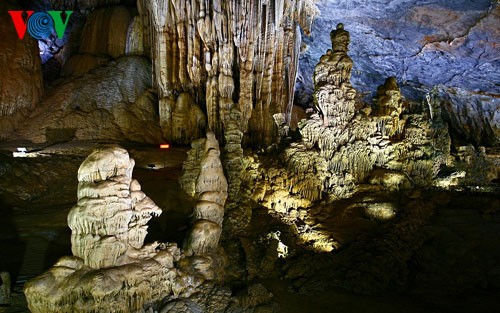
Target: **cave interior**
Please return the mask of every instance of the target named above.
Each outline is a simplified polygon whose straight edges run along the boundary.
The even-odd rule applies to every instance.
[[[0,313],[34,312],[198,313],[203,312],[251,313],[278,312],[438,312],[443,313],[500,312],[500,94],[500,3],[496,0],[373,0],[6,0],[0,4]]]

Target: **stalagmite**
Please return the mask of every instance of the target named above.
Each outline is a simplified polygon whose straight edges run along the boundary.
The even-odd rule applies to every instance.
[[[195,191],[199,199],[193,213],[193,217],[194,221],[192,229],[187,239],[185,250],[186,255],[199,255],[216,252],[218,245],[222,229],[222,224],[224,213],[224,205],[227,198],[228,186],[219,156],[220,155],[219,145],[214,133],[208,133],[205,142],[204,152],[200,164],[200,170],[196,180]]]
[[[376,118],[378,132],[385,138],[390,138],[402,133],[406,121],[401,116],[404,109],[404,105],[399,87],[398,87],[397,82],[395,77],[388,77],[385,82],[384,85],[380,86],[377,91],[377,96],[374,100],[376,106],[373,114]]]
[[[161,214],[161,209],[141,191],[141,186],[137,180],[132,179],[132,171],[135,163],[124,149],[117,146],[94,151],[81,165],[78,171],[78,202],[71,210],[68,216],[68,223],[72,231],[71,239],[73,256],[64,256],[48,271],[26,283],[24,288],[29,308],[33,313],[52,312],[72,313],[77,312],[144,312],[160,306],[163,301],[192,295],[205,279],[212,279],[216,276],[210,270],[210,261],[202,262],[205,266],[190,264],[186,269],[189,273],[175,267],[185,256],[175,244],[155,243],[144,245],[144,240],[147,234],[147,222],[153,217]],[[210,180],[205,191],[201,195],[196,211],[199,216],[193,231],[195,247],[190,248],[201,254],[214,251],[218,244],[227,189],[219,160],[213,153],[216,142],[214,135],[206,146],[208,150],[202,172],[205,176],[222,173],[222,180]],[[212,190],[208,186],[218,187],[216,197],[211,194]]]
[[[342,24],[338,24],[336,29],[331,32],[332,47],[321,58],[314,71],[314,110],[308,118],[297,124],[301,138],[287,146],[279,156],[278,164],[274,161],[274,157],[264,157],[261,162],[249,157],[246,166],[248,172],[241,175],[239,184],[251,190],[251,198],[268,209],[270,213],[289,221],[297,218],[292,212],[299,208],[308,208],[315,202],[325,197],[344,198],[352,194],[359,184],[366,183],[368,179],[391,190],[408,187],[410,184],[424,186],[432,182],[442,165],[446,163],[449,153],[450,139],[445,125],[436,113],[431,120],[425,103],[424,112],[420,108],[414,112],[408,112],[395,78],[388,78],[383,86],[379,87],[373,108],[364,106],[357,109],[355,105],[356,90],[350,85],[351,71],[354,64],[347,54],[350,37]],[[286,117],[275,113],[277,124],[282,125]],[[376,175],[370,175],[375,168]],[[431,107],[440,107],[437,103]],[[230,198],[234,195],[230,191]]]
[[[355,106],[355,91],[350,84],[351,71],[353,64],[351,58],[347,55],[348,47],[350,40],[349,33],[344,30],[344,26],[341,23],[337,25],[337,29],[331,32],[332,50],[328,50],[326,54],[322,56],[314,72],[314,77],[315,91],[313,96],[315,104],[319,111],[322,117],[324,126],[337,127],[345,128],[354,116]]]

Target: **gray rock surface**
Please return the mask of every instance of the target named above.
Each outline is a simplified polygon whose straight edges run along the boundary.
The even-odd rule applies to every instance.
[[[351,45],[349,53],[355,64],[351,81],[354,86],[366,100],[370,100],[376,89],[387,77],[395,76],[400,84],[403,95],[410,99],[421,99],[434,85],[440,85],[442,89],[448,91],[453,99],[451,106],[447,108],[450,114],[461,112],[452,124],[464,137],[481,144],[496,144],[490,140],[469,134],[455,122],[468,120],[467,125],[473,127],[472,132],[478,134],[482,132],[497,132],[497,138],[492,141],[498,141],[498,127],[500,111],[500,51],[498,47],[500,40],[499,22],[500,8],[498,1],[480,0],[476,1],[460,0],[455,1],[433,0],[423,2],[414,0],[389,0],[371,1],[349,0],[332,1],[320,0],[317,5],[321,13],[314,21],[311,37],[305,37],[296,91],[296,101],[303,105],[311,102],[313,87],[312,77],[313,69],[320,57],[330,46],[329,32],[340,22],[344,23],[345,29],[351,33]],[[464,108],[472,98],[473,107]],[[483,111],[489,111],[486,117]],[[496,125],[490,131],[491,125]]]
[[[352,81],[354,87],[363,92],[373,92],[388,76],[396,76],[403,89],[405,96],[414,96],[421,95],[421,88],[441,84],[450,87],[459,87],[470,90],[496,94],[500,93],[498,84],[500,80],[498,43],[500,38],[498,23],[500,8],[497,2],[488,0],[472,1],[465,0],[451,1],[439,0],[421,1],[385,0],[373,2],[353,0],[332,1],[320,0],[317,4],[321,14],[314,22],[311,37],[304,37],[304,41],[308,46],[307,51],[302,55],[300,68],[303,88],[312,90],[312,70],[318,59],[330,45],[329,31],[335,28],[336,23],[343,22],[347,31],[351,33],[351,46],[349,54],[355,63]]]

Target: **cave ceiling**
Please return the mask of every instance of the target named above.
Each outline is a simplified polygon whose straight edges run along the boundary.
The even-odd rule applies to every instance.
[[[446,88],[452,87],[484,95],[500,95],[500,51],[498,47],[500,40],[500,31],[499,26],[500,8],[497,1],[481,0],[459,0],[455,1],[435,0],[424,1],[406,0],[380,0],[374,1],[352,0],[318,0],[317,5],[320,12],[313,25],[312,35],[304,38],[304,51],[300,60],[300,73],[297,87],[299,94],[298,100],[307,101],[307,96],[301,98],[300,95],[309,94],[313,87],[311,73],[318,59],[331,44],[329,34],[338,22],[342,22],[351,35],[350,55],[354,62],[352,82],[354,87],[365,94],[372,93],[388,76],[395,76],[402,87],[403,95],[412,98],[419,98],[430,88],[436,85],[441,85]]]

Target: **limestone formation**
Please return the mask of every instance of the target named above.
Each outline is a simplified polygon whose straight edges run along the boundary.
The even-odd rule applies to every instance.
[[[158,309],[162,301],[175,298],[189,297],[205,279],[198,273],[208,269],[191,268],[192,274],[186,274],[174,266],[184,257],[182,251],[174,244],[153,243],[144,245],[144,239],[147,233],[147,223],[152,217],[160,214],[161,210],[141,190],[140,184],[132,178],[132,171],[135,163],[124,149],[117,147],[112,147],[93,152],[81,165],[78,171],[78,202],[71,210],[68,216],[68,223],[72,231],[71,239],[73,256],[62,257],[51,269],[26,283],[24,289],[31,312],[141,312],[151,309]]]
[[[274,141],[277,135],[272,116],[276,113],[285,113],[289,122],[293,99],[293,93],[297,69],[300,44],[300,34],[299,25],[305,33],[309,33],[313,18],[317,11],[312,1],[271,1],[254,0],[241,2],[227,1],[183,1],[179,0],[159,1],[141,1],[137,4],[143,11],[143,25],[148,24],[152,32],[152,54],[154,66],[155,85],[159,92],[162,127],[168,139],[172,139],[173,126],[171,121],[177,95],[186,92],[192,93],[197,104],[207,111],[207,129],[216,133],[220,140],[224,134],[224,124],[233,108],[238,109],[242,113],[239,129],[243,132],[249,131],[249,140],[256,145],[267,145]]]
[[[332,50],[328,50],[326,54],[321,57],[320,61],[315,68],[314,75],[315,92],[313,96],[315,105],[318,109],[323,121],[325,127],[330,126],[343,128],[350,122],[354,115],[355,107],[355,100],[356,92],[350,83],[351,72],[353,64],[352,60],[347,54],[349,42],[349,33],[344,30],[343,24],[338,24],[336,30],[331,31]]]
[[[94,151],[81,165],[78,171],[78,202],[71,210],[68,216],[68,223],[72,231],[71,239],[73,256],[65,256],[59,259],[54,266],[44,273],[26,283],[24,289],[30,311],[34,313],[51,312],[119,312],[175,312],[188,308],[198,308],[204,312],[254,312],[255,307],[265,307],[270,312],[274,312],[274,306],[270,303],[272,295],[262,286],[250,286],[247,295],[243,294],[232,298],[230,289],[214,283],[215,280],[222,281],[224,277],[225,255],[218,246],[227,195],[227,184],[219,157],[219,147],[214,133],[208,133],[203,145],[195,189],[198,201],[193,212],[194,225],[186,242],[185,253],[174,244],[156,242],[144,245],[144,239],[147,233],[147,222],[154,216],[160,215],[161,211],[150,198],[144,194],[138,181],[132,178],[134,163],[125,149],[115,146]],[[7,284],[2,274],[3,284]]]
[[[72,231],[71,241],[73,255],[81,258],[86,266],[98,269],[129,263],[143,246],[144,239],[147,234],[147,223],[152,217],[161,215],[161,209],[154,204],[141,190],[140,184],[136,180],[132,180],[132,170],[135,164],[124,149],[110,149],[93,153],[83,162],[78,171],[78,204],[73,207],[68,216],[68,224]],[[154,251],[154,246],[148,250]]]
[[[139,142],[157,143],[161,142],[161,132],[157,110],[156,95],[150,90],[151,84],[151,67],[147,58],[136,56],[128,56],[110,62],[106,65],[95,69],[79,77],[74,77],[59,85],[56,92],[49,95],[14,129],[10,129],[10,139],[29,140],[36,143],[50,143],[77,140],[125,140]]]
[[[186,255],[201,255],[216,252],[222,230],[222,225],[224,213],[224,206],[227,198],[228,186],[219,156],[220,156],[219,145],[214,133],[209,132],[205,141],[204,150],[200,160],[199,173],[196,179],[195,192],[199,199],[193,212],[193,227],[187,239],[185,250]]]
[[[383,86],[379,87],[373,110],[369,107],[361,107],[356,111],[354,96],[356,92],[350,84],[352,61],[347,55],[349,35],[340,23],[331,34],[332,46],[320,60],[315,69],[315,78],[316,87],[314,95],[316,110],[307,118],[297,124],[301,138],[272,153],[268,156],[245,158],[246,167],[242,176],[242,185],[251,191],[248,197],[267,208],[270,213],[289,223],[295,223],[299,217],[296,210],[306,210],[322,199],[346,198],[353,194],[360,185],[369,181],[392,191],[413,186],[427,186],[434,181],[442,167],[450,164],[450,139],[446,125],[436,111],[440,108],[429,107],[425,102],[410,111],[406,107],[395,78],[388,78]],[[309,244],[319,250],[330,251],[338,245],[328,240],[321,232],[297,229],[298,238],[313,238]],[[273,153],[279,153],[278,162]],[[306,242],[310,239],[300,239]]]
[[[388,77],[384,84],[377,89],[377,96],[374,102],[376,103],[376,107],[373,113],[377,121],[377,129],[384,138],[389,138],[402,133],[406,121],[400,117],[404,109],[404,105],[399,87],[398,88],[396,77]]]
[[[436,96],[441,99],[440,104],[442,108],[443,117],[450,125],[453,130],[452,135],[456,141],[461,143],[465,140],[475,143],[476,145],[491,146],[498,146],[500,142],[500,97],[496,96],[486,96],[481,92],[474,92],[459,88],[447,88],[443,86],[437,86],[435,89]]]
[[[205,115],[199,106],[193,102],[192,97],[187,93],[183,93],[177,97],[175,107],[171,113],[171,118],[170,127],[165,128],[165,123],[162,128],[164,130],[171,128],[171,137],[164,133],[164,137],[170,137],[174,142],[186,144],[194,140],[202,137],[206,126],[206,119]],[[161,120],[162,124],[167,121]]]
[[[96,9],[89,17],[82,34],[79,52],[97,55],[103,54],[113,57],[117,57],[125,54],[125,50],[127,39],[128,30],[131,23],[131,17],[127,8],[122,6],[116,6],[112,7]]]
[[[94,11],[90,14],[78,38],[71,38],[77,43],[72,43],[79,49],[67,59],[62,61],[63,65],[61,74],[64,76],[76,76],[84,74],[93,69],[108,62],[110,59],[125,55],[129,25],[131,24],[131,18],[129,10],[123,6],[110,6],[112,7],[101,8]]]

